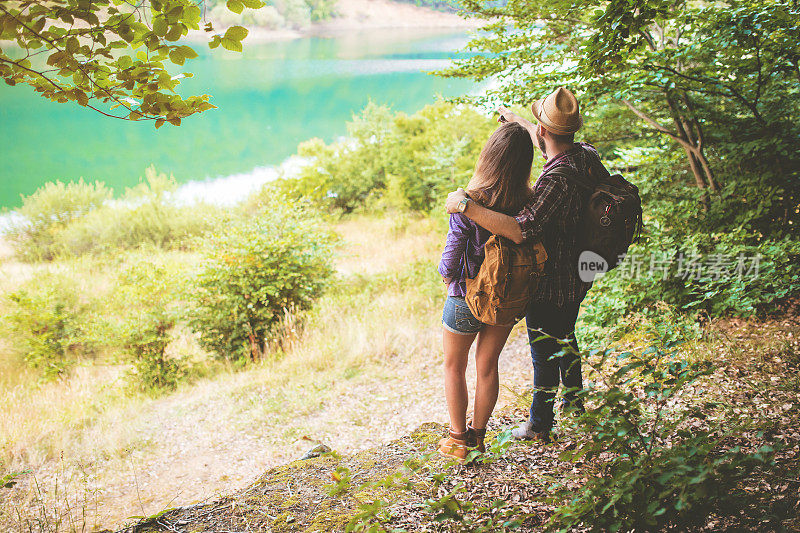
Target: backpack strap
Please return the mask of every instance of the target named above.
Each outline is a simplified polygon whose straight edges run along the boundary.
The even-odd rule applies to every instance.
[[[587,192],[593,192],[596,186],[596,181],[591,177],[579,172],[569,165],[558,165],[546,173],[545,176],[561,176],[574,183]]]

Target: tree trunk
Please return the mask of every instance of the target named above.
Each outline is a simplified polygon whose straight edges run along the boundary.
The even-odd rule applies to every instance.
[[[718,193],[719,191],[713,172],[704,154],[705,140],[702,128],[696,116],[694,106],[688,94],[684,92],[683,99],[687,110],[691,116],[691,120],[688,124],[684,123],[690,142],[696,147],[693,151],[696,158],[700,163],[703,169],[705,176],[705,180],[712,192]],[[697,135],[693,135],[692,128],[693,127]]]
[[[715,180],[713,172],[705,156],[703,151],[702,146],[698,146],[697,150],[695,151],[695,155],[701,164],[705,174],[705,177],[709,185],[710,190],[715,193],[719,193],[719,188]]]
[[[709,196],[703,176],[702,170],[696,159],[695,155],[688,147],[684,146],[685,152],[689,161],[690,167],[695,179],[696,185],[702,191],[701,202],[704,212],[707,212],[709,207]]]
[[[707,189],[706,175],[699,160],[697,143],[691,134],[691,130],[678,114],[674,104],[668,97],[667,100],[672,113],[677,135],[676,139],[684,149],[689,161],[690,167],[695,177],[695,181],[698,188],[702,190],[701,202],[703,206],[704,212],[708,210],[710,200]]]
[[[675,127],[675,131],[670,130],[623,98],[623,102],[634,114],[652,126],[655,130],[668,136],[680,144],[684,149],[697,186],[703,192],[701,200],[704,210],[708,210],[709,202],[708,188],[717,193],[718,188],[709,164],[703,153],[702,138],[702,131],[694,119],[694,123],[697,127],[698,139],[694,138],[691,129],[691,124],[687,122],[678,111],[674,101],[667,95],[666,100],[669,106]]]

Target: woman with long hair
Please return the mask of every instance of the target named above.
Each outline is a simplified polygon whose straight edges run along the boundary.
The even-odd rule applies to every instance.
[[[443,312],[443,334],[445,389],[450,421],[449,436],[439,442],[439,453],[463,461],[471,450],[485,451],[484,440],[487,424],[496,402],[499,389],[498,358],[512,327],[483,324],[475,318],[465,301],[466,279],[475,277],[484,259],[483,247],[492,234],[462,214],[451,214],[445,247],[438,270],[448,287],[448,293]],[[503,123],[491,136],[482,150],[466,191],[468,196],[463,205],[470,201],[512,216],[519,212],[531,195],[530,178],[533,155],[533,145],[528,130],[516,123]],[[476,362],[477,378],[472,421],[468,424],[466,417],[468,394],[465,377],[469,351],[477,337]]]

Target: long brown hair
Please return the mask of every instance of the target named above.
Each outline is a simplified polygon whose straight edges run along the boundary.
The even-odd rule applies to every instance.
[[[475,171],[467,187],[467,192],[472,199],[488,208],[508,214],[515,214],[524,206],[531,194],[530,177],[533,158],[533,145],[530,135],[524,127],[516,123],[506,122],[495,130],[483,148],[476,164]]]

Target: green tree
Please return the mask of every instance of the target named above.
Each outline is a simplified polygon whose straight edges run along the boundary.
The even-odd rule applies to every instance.
[[[495,123],[474,109],[438,101],[411,115],[391,112],[389,108],[371,103],[348,124],[349,136],[346,140],[326,145],[321,139],[313,139],[299,146],[298,154],[308,160],[295,179],[283,179],[272,185],[280,194],[296,198],[303,197],[326,203],[345,212],[371,205],[373,200],[394,206],[426,212],[438,204],[444,194],[457,186],[466,186],[478,156]]]
[[[166,64],[181,65],[198,54],[191,46],[177,42],[192,30],[199,30],[204,18],[205,2],[188,0],[48,0],[5,0],[0,3],[0,42],[13,42],[0,48],[0,75],[8,85],[27,84],[44,97],[61,103],[72,101],[110,117],[132,120],[154,120],[157,128],[166,122],[179,126],[182,118],[213,108],[208,95],[182,97],[175,91],[183,77],[190,77],[191,73],[171,75]],[[240,26],[230,26],[223,35],[216,34],[212,23],[207,22],[202,26],[209,36],[209,48],[222,47],[239,52],[248,30]],[[260,0],[227,0],[227,9],[240,14],[244,8],[260,8],[265,4]]]
[[[697,187],[701,189],[708,205],[707,192],[720,192],[721,185],[708,158],[709,130],[737,119],[745,119],[771,140],[796,139],[800,107],[798,103],[800,12],[796,4],[783,0],[708,2],[653,0],[574,1],[534,2],[511,0],[504,6],[480,0],[464,0],[464,11],[487,21],[486,31],[473,39],[467,48],[481,52],[462,60],[442,74],[479,79],[495,78],[499,82],[483,99],[527,104],[561,84],[580,91],[586,103],[624,105],[652,130],[668,137],[683,148]],[[787,172],[798,157],[786,149],[773,154]]]

